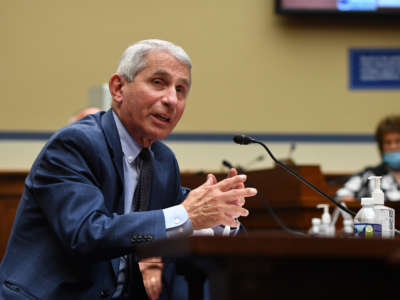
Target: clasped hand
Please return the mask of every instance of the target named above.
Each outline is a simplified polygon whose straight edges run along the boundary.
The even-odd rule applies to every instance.
[[[225,225],[235,227],[240,225],[238,218],[249,214],[248,210],[243,207],[245,203],[245,198],[253,196],[257,194],[256,188],[247,188],[243,185],[246,180],[246,175],[237,175],[236,169],[231,169],[227,178],[218,182],[216,178],[213,174],[209,174],[205,183],[190,192],[185,200],[182,204],[186,210],[192,223],[193,229],[197,230],[212,227],[219,225]]]

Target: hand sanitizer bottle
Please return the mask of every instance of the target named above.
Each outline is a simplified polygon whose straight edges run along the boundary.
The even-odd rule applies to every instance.
[[[340,234],[340,237],[352,237],[354,236],[353,221],[351,217],[350,218],[344,219],[343,222],[343,227]]]
[[[320,218],[312,218],[312,225],[308,232],[308,234],[315,237],[320,236],[320,232],[321,220]]]
[[[362,208],[359,210],[354,219],[354,235],[358,237],[363,237],[367,238],[372,237],[382,237],[382,225],[379,221],[375,212],[376,212],[374,208],[375,203],[373,198],[362,198],[361,201]]]
[[[372,197],[374,204],[375,213],[377,218],[378,223],[382,224],[382,238],[393,238],[394,236],[395,211],[391,208],[384,205],[384,194],[381,188],[381,176],[370,176],[368,179],[372,181],[373,179],[375,186],[374,184],[374,189],[372,193]]]
[[[331,217],[329,213],[329,205],[327,204],[320,204],[316,206],[318,207],[316,208],[321,208],[324,210],[321,219],[320,232],[320,236],[331,237],[333,237],[335,234],[335,229],[333,225],[332,227],[331,221]]]

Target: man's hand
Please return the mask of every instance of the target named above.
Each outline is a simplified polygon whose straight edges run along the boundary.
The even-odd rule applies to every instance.
[[[257,190],[253,188],[245,188],[244,183],[246,180],[246,175],[235,175],[236,169],[228,174],[234,176],[218,182],[213,174],[209,174],[205,183],[190,192],[185,200],[182,204],[188,213],[190,219],[194,230],[213,227],[219,225],[227,225],[232,227],[236,227],[240,225],[237,218],[248,215],[248,210],[244,209],[245,197],[250,197],[257,194]]]
[[[145,286],[146,292],[150,300],[156,300],[159,298],[162,288],[162,274],[163,264],[160,257],[158,257],[143,259],[139,262],[139,267],[142,274],[144,286]]]
[[[238,171],[234,168],[231,168],[228,173],[227,178],[231,178],[237,175],[238,175]],[[234,188],[238,189],[245,188],[245,186],[243,182],[240,183]],[[245,201],[244,197],[243,197],[236,199],[237,203],[240,203]]]

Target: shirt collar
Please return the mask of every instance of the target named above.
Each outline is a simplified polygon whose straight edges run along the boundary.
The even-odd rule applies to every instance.
[[[143,147],[134,139],[132,138],[125,127],[122,123],[119,118],[115,113],[113,110],[113,115],[116,125],[120,138],[122,150],[125,157],[128,161],[130,164],[134,161],[141,151]]]

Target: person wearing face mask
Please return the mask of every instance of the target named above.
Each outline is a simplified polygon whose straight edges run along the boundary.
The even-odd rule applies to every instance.
[[[336,198],[340,201],[354,201],[363,197],[370,197],[374,188],[374,182],[369,180],[368,177],[373,176],[381,176],[381,188],[385,195],[385,200],[392,201],[400,201],[400,115],[391,115],[380,121],[376,129],[375,136],[382,159],[382,162],[378,165],[374,167],[368,167],[361,172],[353,176],[346,182],[342,188],[337,191]]]

